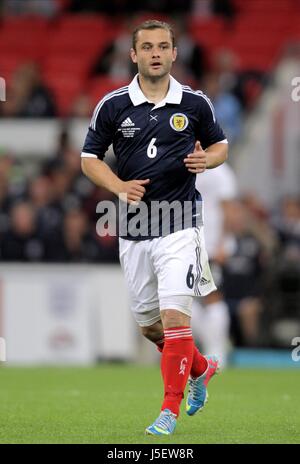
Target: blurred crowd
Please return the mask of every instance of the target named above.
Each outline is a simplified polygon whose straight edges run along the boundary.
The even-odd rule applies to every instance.
[[[0,160],[0,261],[37,262],[114,262],[118,260],[117,237],[100,237],[96,232],[96,205],[101,200],[111,198],[104,190],[95,188],[86,177],[82,175],[79,153],[70,146],[67,133],[63,131],[60,138],[56,155],[51,159],[36,166],[36,173],[27,179],[25,167],[10,155],[3,153]]]
[[[6,103],[1,105],[0,114],[3,117],[18,117],[22,118],[33,117],[54,117],[58,115],[54,97],[42,80],[38,65],[33,62],[26,62],[19,67],[14,73],[7,89]]]
[[[231,330],[235,344],[246,346],[255,346],[268,342],[267,332],[271,324],[271,319],[277,316],[295,319],[299,318],[300,284],[300,198],[292,195],[286,195],[273,210],[268,210],[254,193],[250,193],[230,202],[225,208],[224,241],[224,246],[217,258],[222,267],[223,275],[223,281],[222,290],[231,315]]]

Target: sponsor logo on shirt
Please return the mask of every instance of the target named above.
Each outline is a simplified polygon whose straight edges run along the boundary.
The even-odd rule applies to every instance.
[[[121,127],[131,127],[135,126],[135,125],[129,117],[127,118],[122,122]]]
[[[208,280],[203,277],[201,277],[200,284],[201,286],[206,285],[210,283],[210,280]]]
[[[134,137],[136,131],[140,131],[140,128],[135,127],[135,123],[132,121],[130,117],[127,117],[121,124],[120,128],[117,130],[122,132],[123,137],[127,138],[131,138]]]

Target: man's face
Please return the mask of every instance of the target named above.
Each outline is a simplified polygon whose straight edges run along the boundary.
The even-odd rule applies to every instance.
[[[134,63],[137,63],[139,73],[146,78],[160,78],[170,73],[172,65],[176,58],[177,53],[177,49],[173,47],[170,32],[164,29],[158,29],[148,30],[140,30],[137,35],[136,50],[131,49],[131,57]]]

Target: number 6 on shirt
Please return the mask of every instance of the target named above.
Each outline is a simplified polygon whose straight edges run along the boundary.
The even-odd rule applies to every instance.
[[[157,147],[155,146],[156,138],[152,138],[148,146],[147,151],[147,156],[150,158],[155,158],[157,154]]]

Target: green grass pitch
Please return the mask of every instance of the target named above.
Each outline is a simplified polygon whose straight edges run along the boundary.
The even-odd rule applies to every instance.
[[[22,368],[0,367],[0,443],[84,443],[127,444],[159,443],[168,444],[234,443],[300,443],[300,370],[267,370],[229,369],[212,379],[209,388],[210,399],[203,412],[189,418],[184,411],[184,401],[175,433],[170,437],[150,437],[144,435],[144,430],[158,415],[161,402],[162,385],[158,366],[147,367],[132,365],[101,365],[91,368]]]

